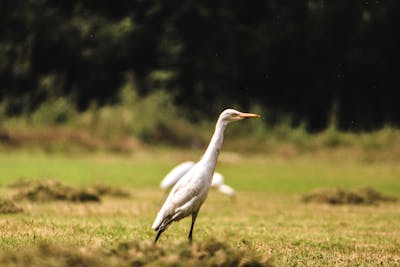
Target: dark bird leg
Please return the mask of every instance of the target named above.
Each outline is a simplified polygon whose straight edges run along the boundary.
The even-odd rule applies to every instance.
[[[192,219],[191,226],[188,238],[189,239],[189,243],[192,243],[192,234],[195,222],[196,219],[199,211],[198,210],[192,213]]]

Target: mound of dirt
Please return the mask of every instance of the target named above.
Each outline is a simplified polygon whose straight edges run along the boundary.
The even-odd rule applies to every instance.
[[[315,202],[333,204],[366,204],[366,205],[379,203],[380,202],[393,202],[398,200],[394,197],[384,195],[369,187],[347,190],[341,188],[321,189],[314,190],[313,192],[306,194],[302,196],[302,202]]]
[[[19,207],[13,202],[11,200],[5,199],[0,198],[0,214],[5,214],[18,213],[23,211],[23,209]]]
[[[147,242],[137,242],[133,241],[119,244],[113,249],[100,249],[91,251],[81,250],[69,246],[64,247],[54,244],[42,244],[19,251],[0,254],[0,266],[39,266],[56,267],[73,266],[100,267],[104,266],[111,267],[117,266],[122,267],[135,266],[172,266],[176,267],[183,266],[230,266],[253,267],[272,266],[269,258],[261,259],[253,254],[253,252],[231,247],[224,243],[216,241],[208,241],[203,244],[196,244],[190,245],[186,242],[180,243],[167,243],[154,245],[151,241]]]
[[[96,184],[91,186],[87,189],[94,191],[97,194],[101,196],[108,196],[122,198],[128,198],[131,196],[130,192],[121,188],[119,188],[111,186],[104,184]]]
[[[56,180],[27,181],[22,180],[11,185],[18,190],[14,197],[15,200],[23,200],[43,202],[58,200],[64,201],[81,202],[93,201],[97,202],[101,201],[99,195],[95,192],[91,190],[85,189],[77,189],[70,186],[64,184]]]

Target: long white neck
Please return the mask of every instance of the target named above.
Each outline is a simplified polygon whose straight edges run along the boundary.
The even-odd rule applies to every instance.
[[[220,150],[222,146],[223,140],[224,131],[226,127],[227,124],[228,123],[219,119],[216,125],[215,131],[207,148],[206,151],[201,160],[204,164],[206,164],[208,168],[212,170],[212,173],[214,173],[215,168]],[[211,181],[212,176],[212,174],[210,179]]]

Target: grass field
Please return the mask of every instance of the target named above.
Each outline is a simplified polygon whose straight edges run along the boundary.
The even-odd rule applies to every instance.
[[[325,187],[354,188],[364,186],[369,186],[385,194],[400,197],[400,164],[395,161],[370,161],[346,156],[346,152],[336,151],[289,157],[275,157],[271,155],[251,155],[222,152],[217,170],[224,174],[226,182],[237,190],[237,199],[233,201],[213,190],[200,212],[194,234],[195,243],[191,247],[185,242],[191,219],[185,219],[172,225],[162,236],[156,248],[149,244],[155,235],[150,226],[162,203],[163,194],[158,188],[158,183],[171,167],[184,160],[195,160],[200,156],[200,152],[155,148],[138,151],[130,155],[98,154],[67,155],[17,151],[0,153],[0,192],[2,197],[11,197],[12,192],[7,188],[8,184],[20,178],[32,179],[56,178],[68,184],[79,187],[97,183],[105,183],[131,190],[132,196],[126,199],[106,197],[99,203],[69,203],[60,201],[40,203],[24,201],[16,202],[25,212],[18,214],[0,214],[0,265],[9,266],[106,266],[179,265],[186,266],[190,263],[196,265],[232,266],[239,264],[252,266],[251,258],[258,259],[258,264],[270,264],[277,266],[400,266],[400,202],[371,205],[332,205],[317,203],[304,203],[300,201],[302,194],[316,188]],[[199,256],[193,261],[193,251],[208,253],[214,257]],[[240,261],[228,260],[235,255],[244,255]],[[210,247],[217,247],[215,254]],[[124,247],[129,252],[123,253]]]

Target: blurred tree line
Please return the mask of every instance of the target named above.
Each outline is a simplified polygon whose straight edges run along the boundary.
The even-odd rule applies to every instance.
[[[86,110],[93,102],[99,105],[116,103],[127,76],[133,77],[137,93],[142,96],[159,89],[168,90],[181,110],[190,111],[191,120],[213,116],[223,108],[233,106],[250,110],[254,104],[267,111],[268,118],[272,123],[283,115],[293,117],[293,123],[306,122],[311,130],[326,128],[333,111],[340,128],[348,130],[369,130],[388,124],[400,126],[400,108],[398,94],[400,79],[399,35],[398,28],[400,17],[399,1],[393,0],[334,1],[322,0],[294,1],[150,1],[139,0],[101,1],[0,0],[0,102],[7,102],[7,113],[16,114],[33,111],[42,103],[60,96],[66,96],[73,100],[79,110]]]

